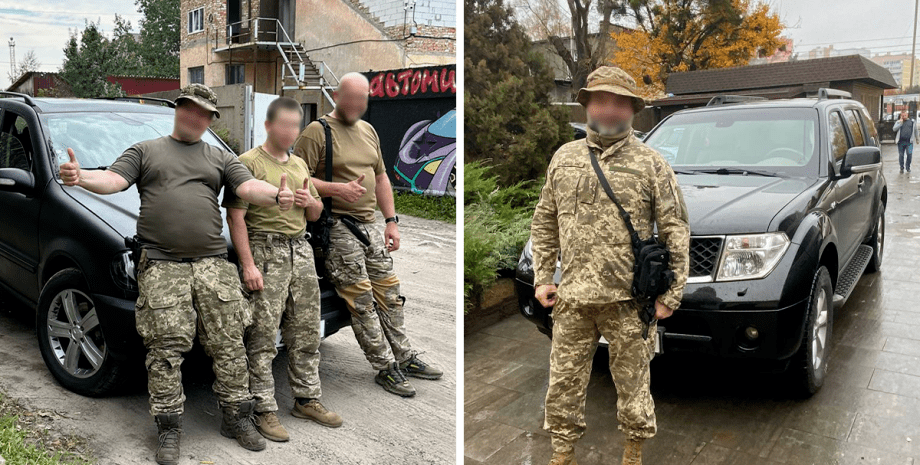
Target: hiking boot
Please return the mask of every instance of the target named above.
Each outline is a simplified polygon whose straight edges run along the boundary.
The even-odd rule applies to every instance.
[[[261,413],[256,413],[253,418],[253,423],[260,434],[267,439],[277,442],[287,442],[290,438],[289,434],[283,426],[274,412],[265,412]]]
[[[256,451],[260,451],[265,449],[266,443],[255,427],[253,422],[254,412],[255,400],[250,400],[235,404],[222,405],[222,422],[220,431],[223,436],[236,439],[241,446],[249,450]]]
[[[294,407],[291,412],[292,415],[299,418],[312,420],[321,425],[332,428],[339,428],[343,423],[342,418],[337,414],[328,410],[320,403],[318,399],[311,399],[301,406],[300,400],[295,401]]]
[[[386,369],[379,371],[375,378],[376,382],[389,392],[404,397],[411,397],[417,393],[410,383],[406,380],[405,376],[399,368],[398,363],[394,361],[390,363]]]
[[[622,465],[641,465],[642,461],[642,449],[643,439],[627,439],[625,444]]]
[[[400,368],[406,375],[418,378],[433,380],[439,379],[443,374],[443,372],[423,362],[414,354],[410,359],[400,364]]]
[[[158,429],[158,440],[159,444],[156,453],[156,463],[160,465],[175,465],[179,463],[180,447],[181,421],[181,417],[179,413],[156,414],[155,419]]]
[[[550,461],[549,465],[577,465],[575,458],[574,450],[566,453],[559,452],[555,452],[552,457]]]

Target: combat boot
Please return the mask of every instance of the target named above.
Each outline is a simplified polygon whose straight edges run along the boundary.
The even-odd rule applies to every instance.
[[[442,371],[420,360],[417,355],[413,355],[410,359],[400,364],[400,368],[406,375],[423,379],[435,380],[441,378],[443,374]]]
[[[552,457],[549,465],[577,465],[575,458],[574,450],[565,453],[559,452],[555,452]]]
[[[264,450],[266,446],[265,440],[256,429],[253,421],[255,400],[250,400],[235,404],[222,405],[222,422],[220,431],[223,436],[236,439],[241,446],[249,450],[256,451]]]
[[[179,463],[180,449],[181,419],[180,413],[167,413],[165,414],[156,414],[155,419],[158,429],[159,443],[156,454],[156,463],[162,465],[175,465]]]
[[[375,378],[376,382],[389,392],[405,397],[411,397],[417,393],[410,383],[406,380],[405,376],[400,369],[398,363],[394,361],[390,363],[386,369],[379,371]]]
[[[275,412],[269,412],[257,413],[253,418],[253,422],[259,432],[267,439],[277,442],[287,442],[290,438],[289,434],[280,422]]]
[[[291,412],[294,417],[312,420],[321,425],[332,428],[340,427],[343,423],[341,416],[328,410],[320,403],[318,399],[310,399],[304,404],[298,399],[295,403]]]
[[[645,439],[627,439],[625,443],[622,465],[641,465],[642,461],[642,445]]]

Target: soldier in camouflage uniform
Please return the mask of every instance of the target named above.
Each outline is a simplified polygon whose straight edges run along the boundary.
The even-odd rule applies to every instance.
[[[342,426],[341,417],[325,408],[320,402],[319,354],[321,317],[320,292],[312,248],[305,233],[308,220],[313,221],[319,217],[323,208],[304,161],[287,153],[298,135],[302,118],[302,109],[297,100],[282,96],[268,105],[266,124],[267,139],[265,143],[241,155],[240,160],[256,178],[281,186],[289,182],[296,187],[294,208],[283,212],[277,206],[259,207],[227,194],[224,199],[231,236],[238,256],[244,283],[250,292],[254,323],[247,331],[246,339],[250,376],[250,389],[256,401],[256,427],[265,438],[280,442],[289,441],[289,435],[278,419],[272,363],[277,354],[276,335],[280,324],[283,339],[288,351],[288,377],[295,399],[292,416],[309,419],[328,427]]]
[[[343,77],[334,95],[336,107],[325,119],[329,124],[333,141],[333,169],[331,182],[325,181],[325,130],[318,121],[308,125],[295,143],[294,153],[306,160],[318,192],[325,197],[332,197],[332,214],[335,219],[330,235],[330,247],[325,262],[329,277],[351,312],[353,330],[366,358],[378,372],[374,380],[389,392],[406,397],[415,396],[416,390],[406,379],[406,375],[424,379],[439,379],[443,372],[421,360],[410,344],[405,328],[402,296],[390,253],[398,250],[400,238],[393,200],[393,191],[383,162],[378,135],[372,126],[361,118],[368,108],[369,86],[367,79],[359,73],[349,73]],[[382,232],[375,223],[375,209],[378,205],[385,218],[385,226]]]
[[[182,414],[184,399],[180,369],[184,353],[191,349],[196,333],[206,351],[212,358],[216,379],[213,386],[223,412],[220,432],[250,450],[264,450],[265,442],[255,429],[251,419],[255,402],[249,391],[249,376],[243,339],[245,328],[253,322],[250,307],[244,298],[236,267],[227,261],[226,240],[221,236],[222,222],[217,196],[223,187],[249,202],[262,206],[277,205],[285,211],[294,204],[294,194],[289,190],[255,179],[234,155],[204,142],[201,138],[215,117],[219,118],[216,95],[204,85],[194,84],[182,89],[176,103],[174,127],[171,135],[139,143],[129,148],[106,170],[81,170],[73,149],[68,149],[70,161],[61,165],[59,174],[65,186],[79,186],[99,194],[117,193],[136,183],[141,200],[137,231],[142,250],[138,263],[139,295],[136,306],[136,327],[148,351],[146,359],[151,411],[158,427],[159,445],[156,454],[157,463],[167,465],[178,464]]]
[[[590,161],[589,150],[593,151],[619,202],[630,213],[634,227],[642,239],[651,236],[655,227],[672,255],[670,265],[676,277],[670,289],[655,301],[657,319],[667,318],[679,306],[688,271],[689,253],[689,229],[687,211],[673,171],[663,158],[632,135],[632,117],[644,107],[644,100],[637,96],[635,81],[619,68],[602,67],[589,74],[586,88],[580,89],[577,100],[587,109],[588,139],[567,143],[556,152],[547,171],[546,181],[533,218],[532,233],[536,296],[544,307],[553,307],[553,333],[549,384],[545,404],[545,429],[552,434],[552,465],[575,465],[574,445],[586,429],[584,413],[587,387],[598,338],[603,335],[609,343],[610,370],[617,389],[617,420],[627,439],[622,463],[632,465],[641,464],[641,442],[657,433],[654,405],[649,388],[649,363],[654,354],[656,324],[651,325],[649,340],[643,340],[639,306],[631,294],[634,258],[627,229],[614,203],[605,195]],[[557,291],[553,276],[561,252],[562,278]]]

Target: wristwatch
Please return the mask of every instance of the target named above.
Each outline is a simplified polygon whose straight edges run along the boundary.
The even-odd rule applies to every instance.
[[[387,224],[392,222],[398,224],[399,222],[398,216],[394,216],[385,219],[385,223]]]

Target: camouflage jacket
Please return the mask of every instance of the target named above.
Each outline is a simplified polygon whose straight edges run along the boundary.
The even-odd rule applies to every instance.
[[[588,152],[590,146],[594,147],[600,165],[617,199],[630,214],[634,228],[642,239],[650,237],[656,224],[659,236],[671,253],[671,267],[676,277],[669,291],[657,299],[672,309],[679,307],[689,268],[689,247],[690,233],[686,206],[674,173],[666,161],[655,151],[631,135],[604,150],[592,141],[580,140],[565,144],[556,152],[547,170],[546,181],[534,214],[531,231],[535,278],[534,285],[552,284],[558,256],[561,250],[561,280],[557,293],[560,299],[573,303],[590,304],[607,303],[632,299],[631,289],[634,259],[629,235],[616,207],[604,191],[591,164]]]

